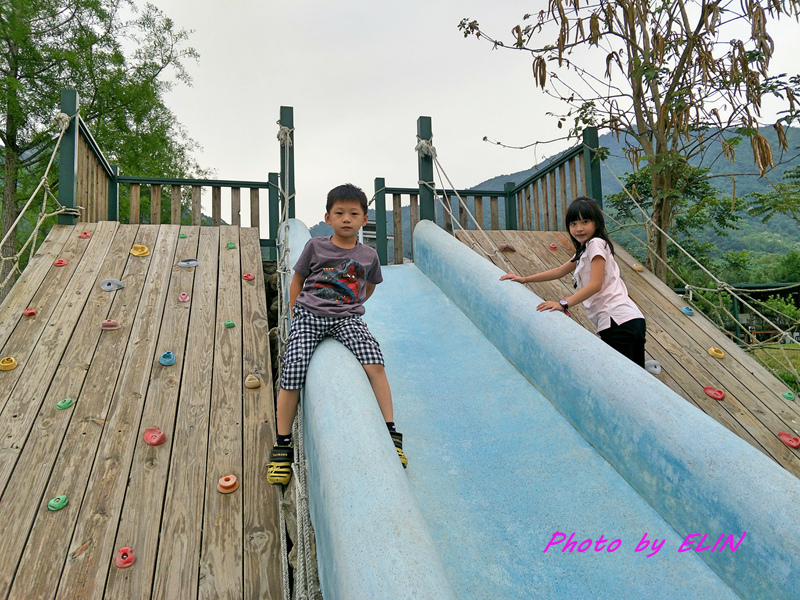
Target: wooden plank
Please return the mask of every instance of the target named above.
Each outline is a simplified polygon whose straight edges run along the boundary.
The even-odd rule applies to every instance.
[[[586,195],[586,175],[584,163],[584,156],[582,152],[578,156],[578,170],[580,182],[581,195]]]
[[[410,194],[410,216],[411,238],[411,256],[413,262],[414,252],[414,246],[413,242],[414,230],[416,226],[419,221],[419,213],[418,196],[415,194]]]
[[[260,237],[261,234],[260,215],[260,209],[259,188],[250,188],[250,226],[258,229]]]
[[[550,204],[549,209],[550,218],[549,229],[551,231],[559,231],[559,223],[557,205],[556,174],[552,171],[547,175],[549,189],[548,198]]]
[[[283,599],[279,521],[279,508],[280,496],[277,487],[266,482],[266,458],[275,438],[276,431],[272,427],[275,417],[266,298],[258,234],[257,230],[250,228],[240,230],[242,271],[255,274],[255,280],[242,282],[243,366],[243,378],[252,373],[262,381],[258,389],[244,389],[244,447],[248,449],[244,454],[243,476],[240,490],[243,496],[244,528],[244,600]]]
[[[30,307],[38,310],[39,307],[31,303],[37,291],[53,267],[53,263],[62,253],[65,244],[73,233],[75,226],[55,225],[40,246],[0,306],[0,348],[4,347],[8,339],[22,317],[22,311]]]
[[[139,224],[140,220],[140,184],[130,184],[129,205],[129,224]]]
[[[579,197],[580,195],[577,184],[576,159],[574,158],[568,162],[569,171],[570,187],[570,191],[572,199]]]
[[[443,228],[447,233],[453,234],[452,206],[452,200],[449,195],[445,194],[442,198],[443,206]]]
[[[403,264],[403,241],[402,218],[401,194],[393,194],[393,225],[394,259],[394,264]]]
[[[203,522],[203,534],[201,549],[199,598],[212,600],[242,596],[244,587],[242,577],[242,538],[243,532],[242,493],[222,494],[215,490],[220,478],[232,474],[241,479],[243,463],[242,450],[242,338],[241,277],[238,247],[239,241],[238,228],[227,226],[220,228],[220,255],[214,361],[212,373],[212,396],[208,448],[208,463],[205,487],[207,491]],[[228,242],[234,242],[238,250],[229,250],[226,246]],[[224,324],[228,320],[234,321],[236,327],[226,328]]]
[[[130,470],[124,504],[121,513],[114,548],[127,547],[136,548],[136,571],[110,569],[106,583],[105,598],[148,598],[151,594],[164,498],[174,437],[174,428],[184,359],[191,304],[178,300],[183,291],[192,296],[195,269],[172,268],[154,359],[150,369],[150,378]],[[197,257],[199,236],[194,229],[192,237],[178,238],[174,257]],[[146,427],[155,426],[164,432],[167,442],[158,446],[147,445],[143,438]],[[158,359],[166,350],[175,354],[175,365],[163,367]]]
[[[550,216],[550,205],[547,181],[546,175],[541,179],[542,203],[542,226],[541,231],[550,231],[551,229],[550,225],[551,221]]]
[[[191,222],[192,226],[200,226],[202,222],[201,188],[200,186],[192,186],[191,193],[191,202],[192,206],[191,213]]]
[[[525,187],[525,205],[526,209],[525,220],[525,227],[528,231],[532,229],[532,219],[531,212],[532,214],[531,195],[531,185]]]
[[[566,231],[566,226],[565,221],[567,210],[567,198],[566,175],[566,167],[563,165],[558,168],[559,186],[560,188],[559,193],[561,212],[561,218],[559,221],[559,230]]]
[[[180,393],[174,429],[172,454],[163,515],[161,519],[161,535],[154,575],[153,598],[173,599],[193,599],[197,597],[199,572],[200,542],[202,534],[203,508],[206,494],[216,494],[216,489],[205,486],[211,387],[210,382],[214,353],[219,245],[219,229],[210,227],[185,227],[181,229],[190,237],[199,236],[198,261],[194,276],[194,286],[190,303],[191,314],[189,324]]]
[[[525,225],[524,208],[523,196],[521,192],[517,192],[515,195],[515,202],[517,217],[517,227],[519,230],[523,230]]]
[[[176,225],[180,225],[181,223],[182,210],[181,201],[181,185],[171,185],[171,224]]]
[[[499,230],[499,222],[498,201],[498,197],[490,197],[490,230]]]
[[[161,185],[153,184],[151,187],[151,198],[150,223],[154,225],[161,225],[161,206],[162,202],[161,195]]]
[[[474,208],[475,218],[481,229],[485,228],[485,225],[483,213],[483,205],[481,196],[474,196]]]
[[[539,180],[533,182],[532,186],[533,196],[533,200],[532,209],[534,217],[534,230],[539,231],[541,230],[540,215],[539,185]]]
[[[70,263],[63,267],[54,267],[31,302],[40,307],[40,313],[32,319],[21,319],[3,349],[3,355],[16,357],[19,365],[13,370],[0,372],[0,481],[0,490],[4,489],[24,445],[57,366],[79,317],[102,260],[108,250],[116,224],[108,222],[88,240],[83,240],[73,233],[62,254]],[[88,261],[80,261],[82,255]]]
[[[172,270],[178,227],[170,225],[152,226],[159,228],[158,237],[149,257],[139,257],[150,264],[139,305],[130,333],[130,338],[95,461],[70,545],[70,555],[65,564],[56,597],[63,600],[77,598],[96,598],[101,596],[107,573],[115,552],[114,540],[126,487],[127,476],[139,431],[144,398],[146,394],[165,300],[168,280]]]
[[[235,226],[241,226],[241,218],[240,211],[241,213],[240,202],[240,188],[234,186],[231,190],[231,224]]]
[[[212,225],[216,227],[220,226],[221,222],[221,188],[218,186],[212,186]]]
[[[58,524],[51,523],[46,504],[50,498],[66,493],[67,489],[59,487],[62,482],[73,483],[69,476],[60,469],[53,471],[55,460],[69,428],[74,442],[76,427],[89,427],[99,433],[101,427],[92,420],[99,415],[94,410],[96,394],[82,394],[85,381],[91,378],[88,367],[92,362],[101,332],[98,324],[107,317],[116,293],[103,292],[96,283],[92,288],[81,316],[53,379],[25,446],[4,493],[0,498],[0,522],[4,523],[4,535],[0,537],[0,597],[6,597],[11,583],[9,579],[16,570],[35,520],[39,523],[39,529],[30,537],[31,547],[43,542],[47,552],[22,565],[13,596],[31,598],[47,596],[42,588],[36,589],[36,576],[40,569],[59,574],[63,564],[71,526],[62,541],[63,551],[59,554],[39,535],[43,527],[49,532],[54,528],[60,531],[61,521],[69,520],[67,508]],[[123,279],[123,269],[136,232],[137,226],[122,226],[117,232],[101,269],[101,275]],[[72,454],[67,450],[67,459],[74,463],[88,460],[87,476],[95,450]],[[56,403],[66,397],[77,400],[73,408],[61,411],[56,408]],[[72,487],[67,494],[73,508],[79,505],[82,493],[72,493]],[[49,483],[59,490],[49,496],[44,492]],[[55,575],[49,597],[54,593],[58,575]],[[33,579],[26,579],[25,573],[33,573]],[[122,356],[121,350],[113,356]]]
[[[459,225],[462,227],[460,228],[465,230],[469,228],[468,210],[466,206],[461,204],[460,200],[458,204],[459,214]],[[466,198],[463,198],[464,203],[466,203]]]

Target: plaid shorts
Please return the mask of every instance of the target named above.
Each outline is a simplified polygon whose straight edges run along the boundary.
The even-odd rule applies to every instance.
[[[304,385],[307,371],[313,352],[324,337],[329,336],[339,341],[353,353],[362,365],[377,364],[384,364],[383,356],[377,341],[372,335],[359,314],[346,317],[322,317],[314,314],[299,304],[295,304],[287,347],[284,358],[281,379],[281,388],[289,390],[300,389]]]

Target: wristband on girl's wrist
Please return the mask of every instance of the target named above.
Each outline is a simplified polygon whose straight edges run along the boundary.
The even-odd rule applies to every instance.
[[[563,311],[567,316],[571,316],[568,310],[569,306],[567,300],[562,298],[559,302],[563,310]]]

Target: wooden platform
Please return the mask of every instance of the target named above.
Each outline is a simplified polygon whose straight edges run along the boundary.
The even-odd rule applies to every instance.
[[[638,262],[619,245],[615,245],[616,257],[630,296],[644,313],[647,323],[647,358],[659,361],[663,370],[657,377],[677,393],[773,459],[800,478],[800,450],[789,448],[778,437],[779,432],[800,433],[800,408],[796,402],[787,400],[781,395],[789,389],[701,315],[686,316],[680,310],[686,303],[648,270],[637,272],[631,267]],[[513,245],[517,251],[502,253],[505,259],[517,273],[525,275],[543,271],[562,264],[575,253],[566,233],[557,232],[505,231],[486,231],[495,245],[506,243]],[[574,293],[570,277],[557,281],[527,284],[537,295],[548,300],[556,300]],[[493,250],[482,233],[459,231],[456,236],[479,253],[491,255]],[[570,309],[574,319],[590,331],[595,332],[582,307]],[[714,400],[704,393],[704,386],[713,386],[726,392],[723,402]],[[720,360],[708,355],[709,347],[721,348],[726,356]],[[550,243],[557,243],[558,250],[550,250]],[[504,268],[499,259],[494,258],[495,265]]]
[[[267,452],[273,441],[273,399],[264,283],[257,230],[234,227],[182,227],[174,225],[121,225],[115,222],[54,227],[0,309],[0,356],[14,356],[18,368],[0,373],[0,598],[27,600],[48,598],[75,599],[282,598],[277,493],[265,480]],[[166,443],[154,447],[142,441],[145,427],[158,426],[166,435]],[[230,495],[217,492],[218,479],[231,473],[239,477],[240,487]],[[129,569],[116,568],[114,558],[122,547],[131,548],[137,560]],[[121,279],[126,288],[115,292],[103,292],[98,284],[105,278]],[[48,511],[48,500],[66,494],[69,504],[59,511]],[[251,372],[263,380],[259,389],[245,389],[243,379]],[[137,258],[128,252],[135,243],[147,246],[151,255]],[[104,332],[99,325],[106,318],[118,320],[122,329]],[[173,366],[161,366],[158,358],[167,350],[178,358]],[[198,258],[197,268],[175,267],[183,258]],[[60,410],[55,405],[64,398],[75,399],[73,407]],[[28,306],[39,311],[32,319],[21,316]],[[68,266],[54,267],[55,258],[66,258]],[[83,228],[93,233],[89,240],[78,237]],[[255,274],[253,282],[241,279],[245,271]],[[178,301],[181,291],[192,296],[189,302]]]

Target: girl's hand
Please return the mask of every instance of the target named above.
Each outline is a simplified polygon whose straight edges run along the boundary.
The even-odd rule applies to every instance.
[[[536,308],[537,311],[545,311],[547,310],[552,311],[556,311],[565,312],[560,302],[546,301],[539,304]]]
[[[500,281],[507,280],[511,280],[517,282],[524,283],[524,278],[521,276],[517,275],[510,271],[500,277]]]

